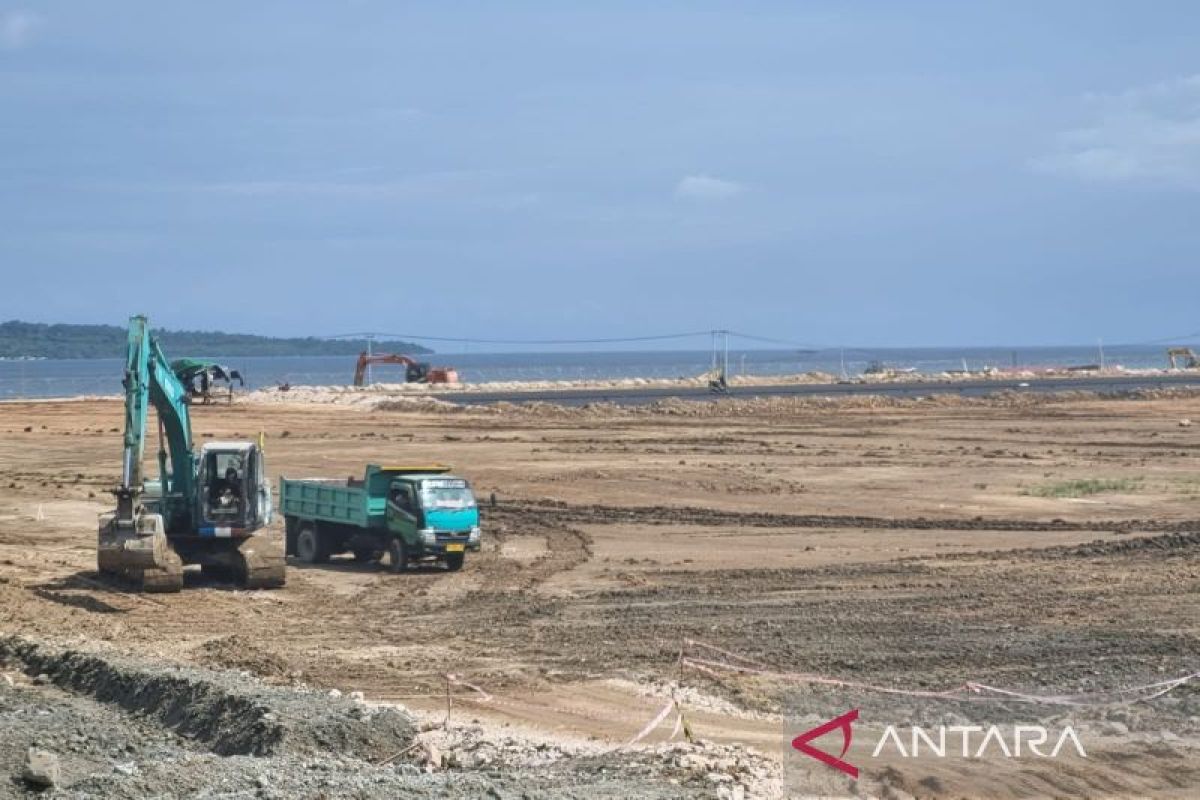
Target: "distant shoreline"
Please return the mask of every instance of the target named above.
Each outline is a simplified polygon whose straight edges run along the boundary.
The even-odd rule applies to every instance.
[[[432,353],[430,349],[414,343],[396,340],[338,339],[311,337],[278,337],[210,331],[180,331],[162,329],[152,331],[170,358],[219,356],[233,358],[277,356],[352,356],[369,349],[423,356]],[[126,349],[127,331],[122,326],[30,323],[14,320],[0,323],[0,361],[21,361],[123,358]]]
[[[561,381],[489,381],[456,385],[400,384],[379,383],[364,387],[345,385],[292,385],[288,391],[267,388],[235,393],[234,406],[333,406],[371,410],[412,405],[413,410],[421,410],[422,404],[470,406],[530,402],[572,405],[591,403],[637,404],[662,400],[704,400],[795,396],[834,399],[869,396],[916,397],[945,394],[984,397],[999,393],[1046,395],[1064,392],[1082,392],[1101,396],[1152,389],[1200,390],[1200,370],[1127,370],[1118,368],[1083,372],[1054,370],[976,373],[968,375],[932,374],[919,375],[861,376],[846,381],[821,373],[731,378],[727,394],[709,394],[705,376],[683,379],[632,379]],[[120,394],[81,393],[67,396],[2,398],[0,403],[121,402]]]
[[[1013,368],[1008,353],[984,350],[925,350],[835,351],[805,356],[782,350],[760,350],[729,353],[727,382],[733,386],[776,383],[824,383],[865,382],[873,385],[926,384],[964,380],[981,385],[1050,377],[1070,379],[1128,375],[1147,377],[1171,375],[1160,347],[1141,347],[1106,353],[1105,368],[1100,370],[1092,348],[1026,350],[1021,366]],[[711,353],[700,351],[591,351],[587,352],[495,354],[468,352],[413,356],[416,360],[455,369],[463,384],[458,391],[470,393],[531,389],[545,391],[657,386],[661,388],[706,386],[714,366]],[[105,357],[0,362],[0,398],[65,397],[119,392],[124,359]],[[277,386],[328,387],[322,391],[342,392],[353,382],[357,353],[334,355],[230,356],[218,351],[208,359],[238,370],[246,382],[238,389],[273,391]],[[385,391],[422,395],[456,390],[451,388],[404,383],[405,371],[398,366],[379,366],[367,376],[370,383],[387,385]],[[168,357],[182,357],[189,352],[167,349]]]

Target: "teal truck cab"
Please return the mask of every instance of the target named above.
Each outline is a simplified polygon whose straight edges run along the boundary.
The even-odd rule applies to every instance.
[[[280,480],[280,505],[285,521],[287,554],[309,564],[326,562],[332,555],[349,552],[359,561],[370,562],[386,555],[391,572],[400,572],[410,563],[423,561],[442,562],[450,571],[461,569],[467,551],[480,550],[479,510],[468,481],[450,474],[446,466],[385,466],[367,465],[363,478],[336,479],[316,478]]]

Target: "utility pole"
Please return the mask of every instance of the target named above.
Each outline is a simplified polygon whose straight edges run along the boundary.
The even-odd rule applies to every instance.
[[[726,380],[728,380],[728,369],[729,347],[729,330],[722,331],[724,342],[724,350],[722,368],[722,377]]]
[[[711,333],[712,343],[711,376],[709,380],[711,389],[715,391],[726,391],[728,378],[729,336],[730,331],[722,329],[713,329]]]
[[[372,368],[370,358],[373,353],[373,348],[372,343],[374,338],[374,334],[367,334],[366,337],[368,360],[366,374],[366,385],[372,385]]]

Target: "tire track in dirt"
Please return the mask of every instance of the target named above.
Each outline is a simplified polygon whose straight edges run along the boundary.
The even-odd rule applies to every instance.
[[[536,595],[536,587],[544,581],[591,558],[591,539],[581,530],[532,515],[490,511],[486,523],[489,536],[499,546],[509,537],[542,537],[546,543],[546,554],[527,563],[503,557],[497,545],[469,558],[461,572],[415,571],[400,575],[381,574],[356,595],[321,598],[321,626],[303,626],[287,637],[286,645],[276,637],[272,655],[316,685],[361,690],[378,699],[402,701],[414,695],[435,696],[444,690],[444,672],[456,672],[486,683],[489,690],[536,681],[537,665],[521,658],[520,647],[505,638],[505,631],[527,632],[532,620],[554,614],[559,603]],[[298,581],[289,584],[289,589],[308,593],[312,588]],[[516,641],[526,636],[517,632]]]
[[[501,543],[508,537],[539,535],[545,538],[548,553],[520,569],[514,570],[513,562],[496,556],[483,564],[486,574],[485,587],[494,589],[505,588],[515,585],[530,589],[558,573],[572,568],[592,558],[592,539],[588,534],[557,519],[548,520],[544,515],[521,508],[498,508],[486,510],[484,514],[489,533]]]

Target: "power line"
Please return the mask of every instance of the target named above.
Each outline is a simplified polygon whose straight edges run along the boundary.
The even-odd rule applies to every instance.
[[[1170,342],[1175,342],[1193,340],[1200,336],[1200,331],[1194,331],[1192,332],[1178,336],[1174,336],[1136,342],[1127,343],[1125,344],[1134,346],[1145,345],[1164,344]]]
[[[377,332],[330,335],[320,338],[333,339],[396,339],[473,344],[537,345],[594,344],[604,344],[671,340],[711,336],[713,330],[630,337],[616,337],[569,339],[502,339],[467,337],[451,337]]]
[[[765,343],[775,344],[808,349],[828,349],[828,346],[776,338],[744,333],[737,331],[719,331],[736,338]]]
[[[405,333],[369,332],[335,334],[316,337],[323,339],[400,340],[468,344],[507,345],[583,345],[631,343],[690,339],[723,335],[749,341],[803,349],[824,350],[839,349],[835,346],[767,336],[726,329],[709,329],[709,330],[622,337],[519,339],[464,337],[458,337]],[[1116,344],[1111,346],[1146,346],[1177,342],[1194,341],[1200,337],[1200,330],[1180,335]],[[872,354],[889,348],[885,345],[880,347],[848,347],[840,348],[847,353]],[[1008,345],[996,345],[997,349],[1010,349]]]
[[[322,336],[326,339],[362,339],[367,340],[394,339],[471,344],[536,345],[605,344],[676,340],[711,336],[715,334],[723,334],[735,338],[764,343],[812,349],[827,349],[827,346],[722,329],[623,337],[573,338],[520,339],[457,337],[404,333],[370,332],[350,333]]]

